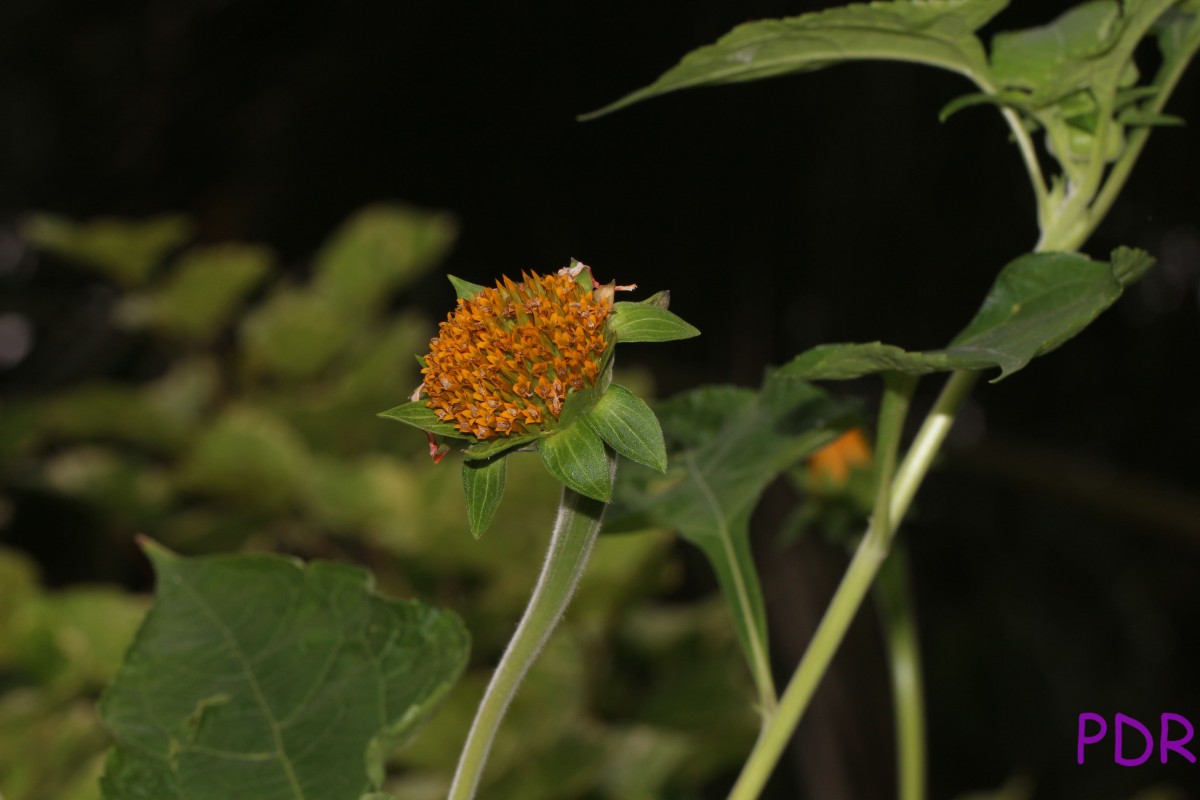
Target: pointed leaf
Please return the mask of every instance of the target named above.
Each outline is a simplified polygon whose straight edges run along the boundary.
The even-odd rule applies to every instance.
[[[455,425],[440,421],[435,412],[426,406],[424,401],[419,400],[403,404],[378,414],[377,416],[397,421],[440,436],[459,439],[469,439],[474,438],[460,431]]]
[[[507,437],[501,436],[471,445],[463,451],[464,457],[469,460],[487,459],[528,444],[542,438],[543,434],[539,432],[519,435],[512,435]]]
[[[662,431],[656,416],[647,404],[623,386],[613,384],[586,415],[585,422],[591,426],[608,445],[621,455],[662,472],[666,471],[667,459]]]
[[[80,222],[46,214],[34,214],[22,220],[21,235],[36,247],[56,254],[99,272],[125,288],[144,284],[167,254],[187,241],[192,235],[193,226],[187,217],[179,215],[163,215],[142,220],[103,218]]]
[[[147,548],[158,577],[155,603],[115,679],[101,701],[101,715],[116,738],[103,781],[105,798],[172,800],[232,797],[248,791],[258,800],[293,800],[300,797],[353,800],[378,787],[386,746],[413,729],[443,697],[465,666],[469,638],[457,616],[416,602],[385,599],[374,592],[369,574],[355,567],[317,562],[307,565],[275,555],[180,558],[154,546]]]
[[[957,72],[977,81],[990,74],[985,53],[974,33],[1007,5],[1007,0],[898,0],[886,3],[854,4],[783,19],[765,20],[740,25],[713,44],[692,51],[654,83],[580,119],[590,119],[649,98],[685,88],[732,83],[811,71],[850,61],[882,59],[922,63]]]
[[[690,338],[700,335],[700,331],[676,315],[657,304],[652,304],[629,302],[619,302],[614,305],[613,313],[609,323],[611,332],[618,342],[662,342]]]
[[[489,526],[503,495],[507,471],[507,456],[501,455],[489,459],[473,460],[464,460],[462,475],[467,504],[468,522],[473,536],[478,539]]]
[[[671,459],[665,478],[629,463],[618,472],[617,505],[609,515],[608,531],[628,529],[628,522],[673,528],[702,550],[712,565],[732,614],[740,641],[755,675],[769,681],[766,624],[763,602],[748,540],[748,520],[762,492],[777,476],[838,436],[854,422],[849,410],[812,385],[771,374],[758,392],[728,387],[704,387],[657,404]]]
[[[1142,251],[1122,247],[1113,253],[1113,264],[1094,261],[1083,255],[1072,253],[1046,253],[1022,255],[1003,269],[973,321],[943,350],[912,352],[880,343],[822,345],[805,352],[781,369],[781,375],[809,380],[843,380],[886,371],[916,374],[963,369],[1001,368],[1000,380],[1024,367],[1033,358],[1047,353],[1079,333],[1118,298],[1126,285],[1141,277],[1154,260]]]
[[[559,429],[556,433],[541,440],[538,445],[542,460],[548,471],[557,479],[573,490],[587,497],[604,502],[610,501],[612,488],[608,458],[603,441],[588,425],[578,422]]]
[[[452,275],[447,276],[455,290],[458,299],[469,300],[487,287],[481,285],[469,282]]]

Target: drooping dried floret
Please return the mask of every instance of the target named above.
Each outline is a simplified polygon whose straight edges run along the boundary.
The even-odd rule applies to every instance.
[[[612,292],[588,290],[567,270],[551,275],[524,274],[519,284],[506,277],[468,299],[460,299],[456,308],[441,325],[425,359],[423,392],[438,418],[481,440],[537,431],[555,425],[569,391],[594,386],[606,348],[606,322],[612,311]]]

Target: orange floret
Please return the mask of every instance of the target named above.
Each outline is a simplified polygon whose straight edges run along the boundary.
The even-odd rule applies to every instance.
[[[594,386],[607,345],[605,323],[612,311],[611,293],[593,292],[583,287],[566,271],[551,275],[524,274],[520,284],[505,277],[492,288],[485,288],[469,299],[459,299],[457,307],[440,326],[425,359],[422,390],[439,419],[480,440],[533,432],[560,416],[568,392]]]

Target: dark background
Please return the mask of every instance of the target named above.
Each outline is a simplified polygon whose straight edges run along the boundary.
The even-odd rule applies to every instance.
[[[463,233],[445,269],[476,282],[582,259],[603,278],[672,290],[674,306],[705,334],[658,363],[651,352],[622,356],[653,367],[663,395],[709,381],[756,385],[764,367],[824,341],[880,339],[910,348],[939,347],[969,318],[1000,265],[1034,245],[1033,202],[1018,157],[997,114],[973,108],[939,124],[940,106],[971,87],[958,77],[907,65],[865,63],[801,77],[671,95],[584,125],[573,119],[655,78],[686,52],[746,20],[811,11],[829,3],[741,2],[563,4],[305,3],[174,0],[98,4],[63,0],[7,0],[0,8],[0,310],[26,312],[34,323],[35,349],[0,376],[3,391],[34,392],[136,367],[120,349],[99,360],[70,358],[88,278],[16,269],[23,255],[14,233],[21,213],[39,209],[80,218],[185,211],[198,219],[201,239],[265,240],[300,274],[315,246],[350,212],[375,199],[396,199],[456,213]],[[1078,713],[1130,713],[1156,728],[1159,713],[1172,710],[1200,723],[1197,578],[1200,574],[1200,427],[1195,410],[1200,294],[1200,163],[1193,127],[1156,131],[1125,192],[1086,249],[1100,258],[1118,243],[1146,248],[1161,260],[1156,270],[1079,339],[999,385],[982,385],[964,413],[944,468],[930,478],[908,527],[928,671],[932,796],[942,799],[1027,774],[1039,798],[1127,797],[1154,784],[1196,785],[1200,766],[1118,767],[1073,761]],[[800,734],[806,741],[772,787],[777,797],[883,797],[892,772],[886,687],[868,614]],[[805,541],[767,575],[780,670],[786,676],[843,563],[836,549]],[[1046,21],[1067,3],[1024,0],[986,31]],[[1192,69],[1167,110],[1200,120],[1200,80]],[[448,288],[431,278],[418,291],[431,308],[449,302]],[[871,401],[875,385],[840,386]],[[927,404],[937,384],[929,379],[919,395]]]

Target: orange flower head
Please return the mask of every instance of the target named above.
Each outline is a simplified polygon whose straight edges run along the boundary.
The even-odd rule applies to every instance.
[[[523,274],[520,284],[506,277],[468,299],[459,299],[456,309],[441,323],[424,360],[422,392],[439,419],[480,440],[529,433],[555,427],[568,394],[595,385],[607,349],[606,324],[613,308],[611,287],[584,288],[569,269],[551,275]]]
[[[812,455],[808,463],[810,479],[819,486],[832,487],[842,487],[848,482],[852,468],[862,469],[868,467],[872,460],[871,449],[861,428],[853,428]]]

